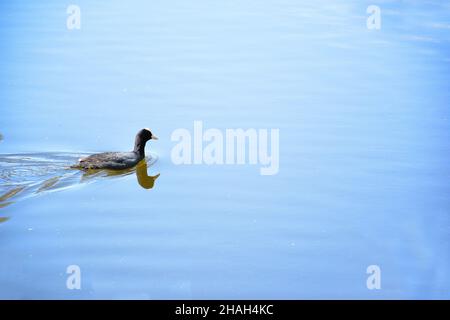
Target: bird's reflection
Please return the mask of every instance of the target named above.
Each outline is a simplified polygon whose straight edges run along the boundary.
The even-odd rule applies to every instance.
[[[138,182],[142,188],[147,189],[152,189],[154,186],[156,179],[160,176],[159,172],[157,175],[153,176],[149,176],[147,172],[147,163],[144,158],[136,167],[136,174]]]
[[[148,175],[148,165],[146,159],[141,160],[135,167],[127,169],[121,170],[88,170],[84,172],[80,182],[88,181],[95,177],[115,177],[124,176],[136,173],[137,180],[140,186],[145,189],[151,189],[154,187],[156,179],[160,176],[159,172],[157,175],[151,176]]]

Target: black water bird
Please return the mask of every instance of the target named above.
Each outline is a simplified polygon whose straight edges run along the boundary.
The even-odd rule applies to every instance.
[[[138,164],[141,160],[145,158],[145,146],[147,141],[152,140],[159,140],[156,136],[152,134],[148,127],[139,131],[136,136],[134,150],[130,152],[110,152],[95,154],[89,156],[85,158],[80,159],[78,164],[73,166],[73,168],[86,169],[105,169],[120,170],[130,168]]]

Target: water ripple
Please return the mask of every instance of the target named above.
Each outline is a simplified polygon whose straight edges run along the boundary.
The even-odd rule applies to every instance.
[[[95,181],[96,178],[107,177],[121,177],[136,173],[138,182],[144,189],[151,189],[159,175],[151,176],[147,176],[147,165],[152,165],[157,159],[156,155],[153,155],[141,162],[135,167],[124,170],[97,170],[81,171],[77,169],[70,168],[79,158],[88,155],[83,153],[30,153],[26,154],[14,154],[0,155],[0,209],[4,208],[17,201],[45,192],[50,192],[65,189],[83,183]],[[6,221],[2,217],[0,223]]]

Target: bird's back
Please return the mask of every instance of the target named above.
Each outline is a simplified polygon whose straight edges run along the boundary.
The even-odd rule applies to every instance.
[[[106,152],[92,155],[79,160],[79,167],[85,169],[124,169],[129,168],[137,164],[141,159],[137,153],[133,152]]]

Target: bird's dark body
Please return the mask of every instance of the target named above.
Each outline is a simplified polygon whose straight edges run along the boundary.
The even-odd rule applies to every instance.
[[[92,155],[82,159],[80,159],[78,166],[83,169],[111,169],[115,170],[126,169],[134,166],[138,163],[143,159],[140,155],[134,152],[106,152]]]
[[[147,141],[151,139],[157,140],[157,137],[153,136],[149,129],[141,129],[136,136],[134,150],[130,152],[109,152],[94,154],[84,158],[80,159],[78,164],[73,166],[73,168],[86,169],[105,169],[118,170],[130,168],[138,164],[141,160],[145,158],[145,146]]]

